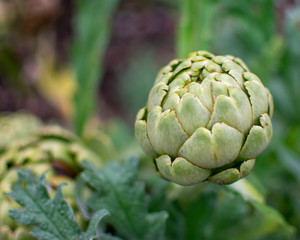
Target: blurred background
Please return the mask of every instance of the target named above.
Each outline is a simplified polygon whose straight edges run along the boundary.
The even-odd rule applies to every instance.
[[[108,133],[115,146],[131,151],[138,149],[133,137],[133,125],[136,113],[146,103],[148,94],[158,71],[173,58],[184,57],[191,51],[204,50],[223,55],[230,54],[241,58],[269,89],[273,95],[275,104],[274,125],[274,137],[269,147],[258,159],[254,171],[248,179],[266,200],[268,204],[278,210],[295,229],[300,229],[300,1],[294,0],[193,0],[104,0],[98,1],[50,0],[0,0],[0,112],[27,111],[39,117],[45,122],[56,122],[70,129],[83,138],[88,133],[95,131],[94,126]],[[133,147],[129,150],[128,143]]]
[[[299,24],[299,3],[295,0],[256,0],[251,2],[228,0],[198,1],[194,7],[192,1],[166,0],[132,0],[122,1],[113,0],[109,3],[95,3],[94,9],[86,4],[70,0],[61,1],[33,0],[2,0],[0,7],[0,111],[13,111],[25,108],[46,120],[69,122],[74,115],[73,95],[76,87],[76,74],[85,70],[85,80],[78,80],[80,89],[91,78],[95,79],[93,94],[97,94],[97,112],[103,120],[115,117],[125,120],[131,126],[138,109],[144,106],[149,91],[158,70],[174,57],[184,57],[188,52],[203,49],[219,54],[231,54],[242,58],[272,91],[276,102],[276,109],[282,114],[279,118],[286,118],[296,123],[298,112],[296,110],[299,92]]]

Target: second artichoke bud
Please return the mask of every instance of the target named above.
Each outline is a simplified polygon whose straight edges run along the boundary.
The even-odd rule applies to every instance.
[[[138,112],[135,124],[135,133],[137,140],[145,152],[152,157],[159,173],[166,179],[182,185],[192,185],[206,180],[219,184],[230,184],[248,175],[251,171],[255,163],[255,159],[268,145],[272,136],[272,124],[270,119],[273,113],[273,102],[271,94],[256,75],[250,72],[245,64],[238,58],[230,56],[217,56],[205,51],[199,51],[189,55],[185,60],[175,59],[160,71],[149,95],[147,106],[143,108]]]

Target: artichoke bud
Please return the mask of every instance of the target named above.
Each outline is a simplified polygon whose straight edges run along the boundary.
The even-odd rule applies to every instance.
[[[49,184],[49,196],[54,197],[55,191],[61,183],[67,183],[62,189],[67,201],[74,209],[77,214],[76,204],[74,196],[74,180],[76,176],[82,169],[81,161],[91,159],[96,166],[102,165],[102,159],[88,148],[74,135],[70,132],[58,126],[41,126],[33,132],[24,134],[22,141],[15,139],[11,142],[5,141],[0,139],[0,187],[1,191],[0,198],[0,226],[3,226],[3,230],[0,228],[0,239],[33,239],[29,233],[30,227],[21,228],[19,224],[9,217],[8,210],[14,208],[19,208],[19,205],[12,200],[8,195],[4,195],[3,192],[10,192],[10,187],[17,182],[17,171],[20,167],[31,170],[39,176],[47,170],[46,179]],[[2,126],[1,125],[1,115],[0,118],[0,134]]]
[[[205,51],[199,51],[189,55],[186,59],[182,60],[177,59],[172,61],[160,71],[149,94],[147,106],[141,109],[137,114],[135,125],[135,134],[137,140],[146,154],[152,157],[157,170],[164,178],[181,185],[192,185],[204,181],[208,181],[220,184],[230,184],[248,175],[251,171],[255,163],[255,159],[268,145],[272,136],[272,126],[271,119],[273,112],[273,102],[271,94],[256,75],[250,72],[245,64],[241,59],[230,56],[217,56]]]

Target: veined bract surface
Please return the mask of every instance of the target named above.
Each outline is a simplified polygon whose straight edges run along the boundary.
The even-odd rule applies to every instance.
[[[217,56],[205,51],[199,51],[190,54],[186,59],[176,59],[172,61],[160,71],[149,95],[147,105],[138,112],[135,124],[135,133],[137,140],[147,155],[151,156],[159,173],[165,178],[173,182],[183,185],[192,185],[206,180],[219,184],[230,184],[248,175],[251,171],[255,163],[255,159],[268,145],[272,136],[272,126],[271,119],[273,112],[273,102],[271,94],[256,75],[250,72],[245,64],[241,59],[230,56]]]

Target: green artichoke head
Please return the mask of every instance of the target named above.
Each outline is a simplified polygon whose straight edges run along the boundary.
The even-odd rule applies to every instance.
[[[66,200],[71,205],[79,219],[81,219],[75,199],[74,184],[74,179],[79,174],[82,169],[82,160],[89,160],[96,166],[102,166],[102,159],[85,145],[83,142],[70,132],[58,126],[44,126],[40,123],[36,128],[29,129],[22,131],[22,127],[27,126],[27,122],[18,122],[16,118],[23,120],[17,112],[0,117],[0,239],[15,240],[31,240],[36,239],[29,234],[30,227],[24,227],[10,218],[8,213],[10,209],[21,207],[7,195],[2,192],[10,192],[11,186],[17,182],[17,172],[19,168],[29,169],[39,175],[43,173],[47,170],[46,178],[51,187],[48,187],[49,195],[53,198],[57,188],[62,183],[68,183],[63,188],[63,192]],[[12,131],[16,128],[16,132]]]
[[[135,133],[137,140],[146,154],[152,157],[157,170],[164,178],[181,185],[191,185],[204,181],[208,181],[220,184],[230,184],[248,175],[251,171],[255,163],[255,159],[268,145],[272,136],[272,129],[271,118],[273,111],[273,102],[271,94],[256,75],[250,72],[245,64],[241,59],[230,56],[217,56],[205,51],[199,51],[190,54],[186,59],[176,59],[172,61],[160,71],[149,95],[147,105],[138,112],[135,124]]]

